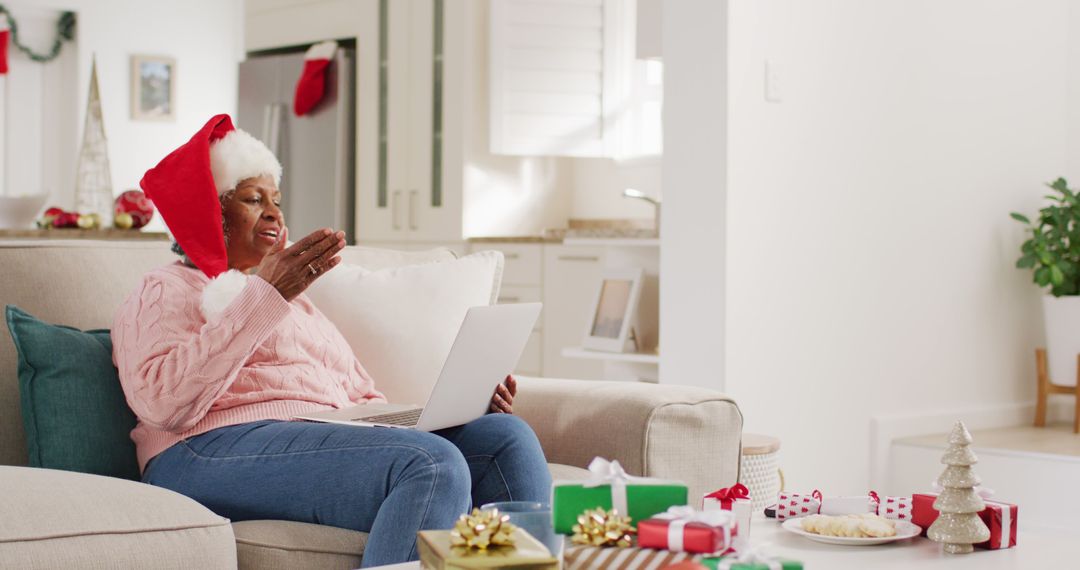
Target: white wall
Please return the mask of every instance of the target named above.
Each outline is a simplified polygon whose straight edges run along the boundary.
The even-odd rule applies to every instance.
[[[726,50],[727,0],[687,0],[664,3],[663,28],[664,78],[663,203],[661,227],[660,354],[660,382],[703,386],[722,389],[725,357],[725,291],[727,287],[724,220],[726,215],[727,95]]]
[[[661,195],[661,161],[656,158],[635,159],[618,162],[612,159],[592,158],[526,157],[492,155],[489,150],[489,109],[490,89],[488,83],[489,57],[488,49],[489,5],[486,1],[468,0],[466,18],[467,96],[465,115],[465,204],[463,232],[466,237],[489,236],[537,235],[545,229],[566,227],[568,219],[639,219],[651,221],[654,215],[651,205],[641,201],[625,199],[621,195],[624,188],[635,187],[658,199]]]
[[[654,218],[654,208],[642,200],[623,198],[622,193],[625,188],[635,188],[656,199],[662,198],[662,170],[660,157],[650,157],[619,162],[609,158],[581,158],[567,159],[571,172],[571,181],[574,191],[570,217],[576,219],[639,219],[651,222]]]
[[[136,187],[143,174],[173,149],[189,139],[214,113],[235,114],[236,104],[237,64],[242,56],[241,0],[190,0],[182,2],[150,2],[138,0],[35,0],[35,7],[77,12],[78,88],[75,94],[78,109],[75,148],[81,140],[92,55],[96,55],[103,114],[115,193]],[[134,54],[166,55],[177,59],[177,119],[173,122],[132,121],[130,117],[130,56]],[[77,151],[58,158],[54,168],[74,173]],[[59,206],[74,207],[73,191],[67,201]],[[18,17],[18,4],[12,4],[12,9]],[[153,227],[162,227],[158,216]]]
[[[9,41],[8,53],[9,73],[0,79],[0,100],[4,101],[0,119],[7,122],[0,130],[4,134],[1,171],[3,176],[1,192],[15,195],[50,194],[50,202],[73,203],[74,168],[78,128],[76,124],[77,109],[75,91],[78,58],[74,43],[66,42],[55,59],[47,63],[35,62]],[[21,42],[37,53],[49,53],[60,11],[23,3],[6,4],[15,15]],[[59,169],[56,164],[70,164],[71,168]]]
[[[463,185],[464,200],[463,223],[463,237],[538,235],[546,228],[564,227],[570,214],[572,197],[571,163],[570,158],[499,156],[490,153],[489,76],[489,52],[488,45],[489,11],[488,1],[468,0],[465,5],[465,56],[468,64],[462,66],[466,82],[463,127],[464,160]]]
[[[1033,398],[1033,351],[1042,336],[1037,294],[1028,274],[1012,268],[1024,233],[1007,215],[1012,210],[1035,212],[1044,192],[1040,184],[1077,167],[1075,157],[1066,157],[1078,102],[1068,94],[1072,6],[1067,0],[862,1],[730,0],[730,57],[726,389],[740,401],[748,429],[780,436],[789,485],[835,493],[859,493],[868,489],[869,418],[884,414],[930,414],[943,409],[963,410],[1027,401]],[[765,59],[781,64],[783,102],[767,103],[763,97]],[[927,483],[940,472],[939,464],[925,465]],[[711,55],[698,55],[700,69],[713,67]]]

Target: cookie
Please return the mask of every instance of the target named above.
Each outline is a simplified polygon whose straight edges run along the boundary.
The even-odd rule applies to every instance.
[[[857,517],[844,516],[839,518],[836,532],[833,536],[851,537],[855,538],[863,536],[861,529],[862,520]]]
[[[801,519],[801,526],[804,531],[817,534],[820,533],[820,526],[827,517],[818,514],[814,514]]]
[[[878,538],[891,537],[896,535],[895,525],[890,521],[882,518],[875,515],[874,517],[861,517],[859,520],[859,529],[864,536]]]

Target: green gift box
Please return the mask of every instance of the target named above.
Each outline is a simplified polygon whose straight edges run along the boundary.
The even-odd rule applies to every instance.
[[[790,560],[774,559],[772,566],[767,562],[760,561],[760,559],[756,557],[759,561],[749,562],[740,562],[738,554],[733,556],[710,557],[702,558],[699,563],[711,570],[771,570],[778,568],[785,570],[802,570],[803,566],[802,562]],[[723,561],[731,559],[730,565],[722,565]]]
[[[597,458],[588,466],[593,478],[585,482],[556,481],[553,485],[552,498],[554,527],[557,533],[572,534],[578,516],[587,510],[596,508],[617,509],[621,515],[629,515],[632,524],[663,512],[673,506],[683,506],[688,504],[688,489],[686,485],[678,482],[658,479],[627,476],[617,461],[608,462],[601,458]],[[619,505],[625,501],[625,513]],[[610,481],[605,483],[598,483],[602,480]]]

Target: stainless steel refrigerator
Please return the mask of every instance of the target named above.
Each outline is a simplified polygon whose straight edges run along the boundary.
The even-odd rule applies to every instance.
[[[340,48],[330,65],[327,74],[326,94],[322,102],[307,115],[298,118],[293,112],[294,91],[304,65],[304,52],[251,56],[239,65],[238,126],[264,142],[279,159],[283,167],[281,185],[284,211],[291,241],[296,241],[318,228],[327,227],[345,231],[347,243],[355,243],[355,170],[355,139],[354,54],[352,48]]]

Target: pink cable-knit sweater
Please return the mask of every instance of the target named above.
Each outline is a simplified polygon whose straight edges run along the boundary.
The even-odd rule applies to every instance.
[[[210,280],[200,271],[177,263],[149,272],[117,311],[112,328],[113,354],[127,402],[139,420],[132,432],[141,472],[151,458],[179,441],[219,427],[266,419],[288,419],[295,414],[332,409],[370,401],[386,401],[335,326],[302,294],[288,303],[271,284],[256,276],[249,277],[244,289],[223,312],[207,321],[200,311],[201,293]]]

